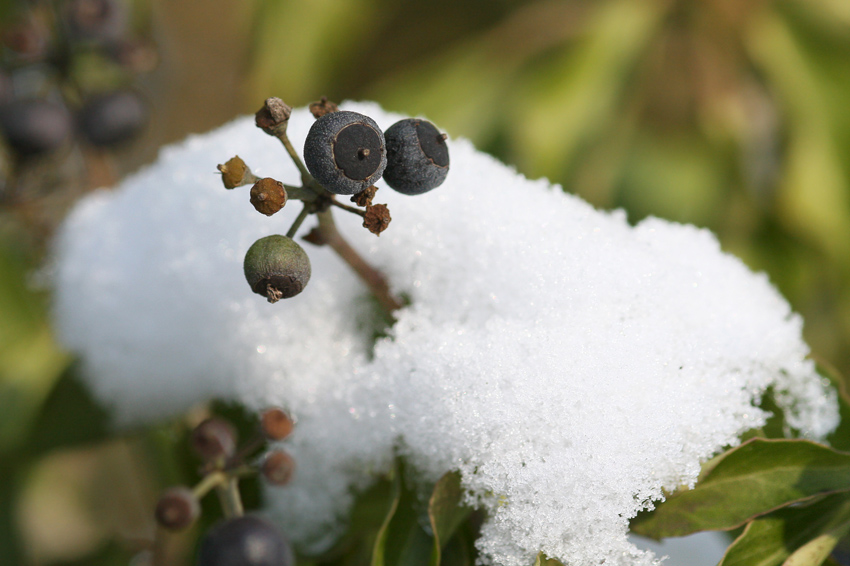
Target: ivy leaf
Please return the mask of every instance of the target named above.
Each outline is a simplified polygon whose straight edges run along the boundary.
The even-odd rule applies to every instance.
[[[399,464],[393,474],[393,502],[376,539],[371,566],[426,566],[434,544],[433,539],[421,526],[417,512],[417,497],[404,482],[404,468]]]
[[[557,560],[548,558],[541,552],[537,555],[534,566],[564,566],[561,562]]]
[[[434,537],[434,543],[429,566],[440,566],[442,550],[447,544],[458,527],[468,517],[472,510],[462,504],[463,490],[462,492],[460,474],[456,471],[445,474],[436,484],[429,502],[428,513]]]
[[[727,453],[693,490],[682,492],[657,507],[654,512],[640,516],[632,522],[631,529],[637,534],[657,539],[674,536],[682,536],[704,530],[725,530],[737,527],[755,517],[772,511],[780,507],[824,493],[850,490],[850,454],[838,452],[820,444],[803,440],[773,440],[754,438]]]
[[[751,522],[727,550],[719,566],[818,566],[824,562],[841,537],[850,531],[850,494],[838,493],[815,499],[802,505],[786,507]]]

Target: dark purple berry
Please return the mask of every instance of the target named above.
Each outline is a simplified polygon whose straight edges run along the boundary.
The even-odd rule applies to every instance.
[[[192,490],[186,487],[179,486],[170,488],[163,493],[156,506],[155,515],[156,520],[159,525],[169,530],[182,530],[191,525],[200,515],[200,503]]]
[[[91,144],[97,147],[117,145],[130,140],[136,136],[146,124],[148,113],[147,107],[139,95],[132,91],[114,91],[93,96],[88,100],[80,111],[79,118],[79,128],[86,140]]]
[[[308,283],[311,275],[311,267],[309,258],[301,246],[290,238],[280,235],[272,235],[257,240],[246,253],[243,265],[245,276],[253,292],[265,296],[270,303],[299,294]]]
[[[376,182],[381,176],[387,163],[384,136],[377,124],[369,117],[351,111],[338,111],[323,115],[314,123],[309,132],[305,144],[304,153],[305,163],[312,176],[324,187],[332,193],[344,195],[351,195],[361,192]]]
[[[277,527],[265,519],[252,515],[240,517],[226,520],[211,529],[201,543],[198,560],[198,566],[290,566],[294,564],[294,557],[289,545]]]
[[[431,190],[442,184],[446,177],[449,169],[449,154],[445,136],[431,122],[420,119],[405,119],[394,124],[385,133],[387,152],[387,165],[383,177],[386,183],[395,190],[407,195],[418,195]]]
[[[123,36],[127,28],[128,18],[127,6],[120,0],[66,0],[63,13],[69,36],[74,40],[103,41],[118,40]]]
[[[18,153],[25,156],[43,154],[58,149],[71,133],[71,119],[66,109],[62,106],[53,102],[41,99],[21,99],[3,105],[0,109],[0,129],[10,147]]]
[[[235,453],[237,444],[237,435],[233,426],[227,421],[218,417],[211,417],[201,422],[192,432],[190,441],[194,450],[205,460],[210,461],[230,457]]]

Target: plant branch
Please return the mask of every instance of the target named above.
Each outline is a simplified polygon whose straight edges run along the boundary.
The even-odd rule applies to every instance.
[[[355,207],[349,206],[339,202],[335,199],[331,199],[330,202],[333,205],[337,207],[347,211],[358,215],[365,218],[365,211]]]
[[[286,237],[290,238],[294,237],[298,229],[309,214],[312,208],[309,204],[305,203],[301,211],[287,232]]]
[[[318,229],[321,242],[330,246],[358,275],[364,281],[383,308],[390,314],[402,307],[402,303],[391,294],[387,281],[381,273],[366,262],[345,240],[339,232],[330,211],[326,210],[317,214],[319,221]]]

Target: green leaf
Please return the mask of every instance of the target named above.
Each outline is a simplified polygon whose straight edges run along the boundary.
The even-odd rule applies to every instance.
[[[737,527],[754,517],[767,513],[785,505],[820,494],[850,489],[850,454],[838,452],[820,444],[803,440],[771,440],[755,438],[728,452],[693,490],[682,492],[658,506],[654,512],[640,516],[631,524],[632,532],[655,539],[673,536],[682,536],[703,530],[724,530]]]
[[[537,555],[534,566],[564,566],[560,561],[554,559],[548,558],[541,552]]]
[[[43,405],[26,446],[27,451],[32,455],[37,455],[59,447],[77,446],[104,440],[110,436],[109,417],[105,409],[92,398],[88,390],[79,380],[76,375],[77,366],[72,365],[65,372],[56,384]]]
[[[434,537],[434,545],[431,555],[430,566],[440,566],[442,550],[447,544],[458,527],[468,517],[472,510],[462,504],[463,491],[461,487],[461,481],[460,474],[455,471],[446,474],[437,482],[429,502],[428,513]]]
[[[789,566],[817,566],[824,561],[840,538],[850,530],[850,494],[841,493],[826,496],[805,504],[787,507],[751,522],[727,550],[719,566],[774,566],[782,564]]]
[[[400,463],[394,472],[393,483],[394,503],[384,522],[376,541],[371,566],[426,566],[434,544],[433,539],[421,526],[417,510],[418,502],[415,493],[409,489],[404,480],[404,468]]]

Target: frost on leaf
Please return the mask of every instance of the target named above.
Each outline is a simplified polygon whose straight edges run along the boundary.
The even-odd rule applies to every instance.
[[[801,336],[801,322],[767,280],[720,250],[717,240],[706,230],[650,218],[631,228],[623,212],[601,212],[544,181],[529,181],[461,140],[450,140],[453,170],[441,188],[414,198],[385,191],[394,218],[392,234],[378,240],[346,216],[336,222],[350,243],[387,276],[394,294],[410,298],[389,335],[375,343],[363,323],[371,314],[366,288],[328,247],[308,247],[314,278],[299,298],[271,307],[245,287],[241,265],[246,248],[269,231],[267,221],[289,226],[298,206],[265,221],[234,191],[222,191],[213,172],[219,161],[237,153],[283,183],[298,184],[299,172],[282,156],[278,141],[259,134],[248,117],[163,151],[156,164],[125,181],[117,191],[87,197],[68,219],[57,242],[55,319],[63,342],[83,357],[90,388],[125,421],[147,421],[176,413],[210,396],[234,399],[260,411],[272,404],[284,407],[300,420],[289,449],[303,472],[270,498],[290,536],[309,550],[330,544],[355,490],[367,486],[376,472],[389,468],[397,446],[423,481],[434,482],[449,470],[459,470],[472,502],[490,511],[478,544],[486,561],[511,566],[531,564],[539,551],[573,565],[650,563],[652,556],[627,542],[628,519],[662,495],[662,489],[695,482],[701,462],[766,420],[758,401],[768,387],[775,391],[788,423],[807,437],[822,437],[838,423],[835,396],[816,375]],[[305,108],[293,111],[287,130],[298,148],[314,119]],[[383,129],[399,119],[370,104],[346,104],[343,108],[372,116]]]

